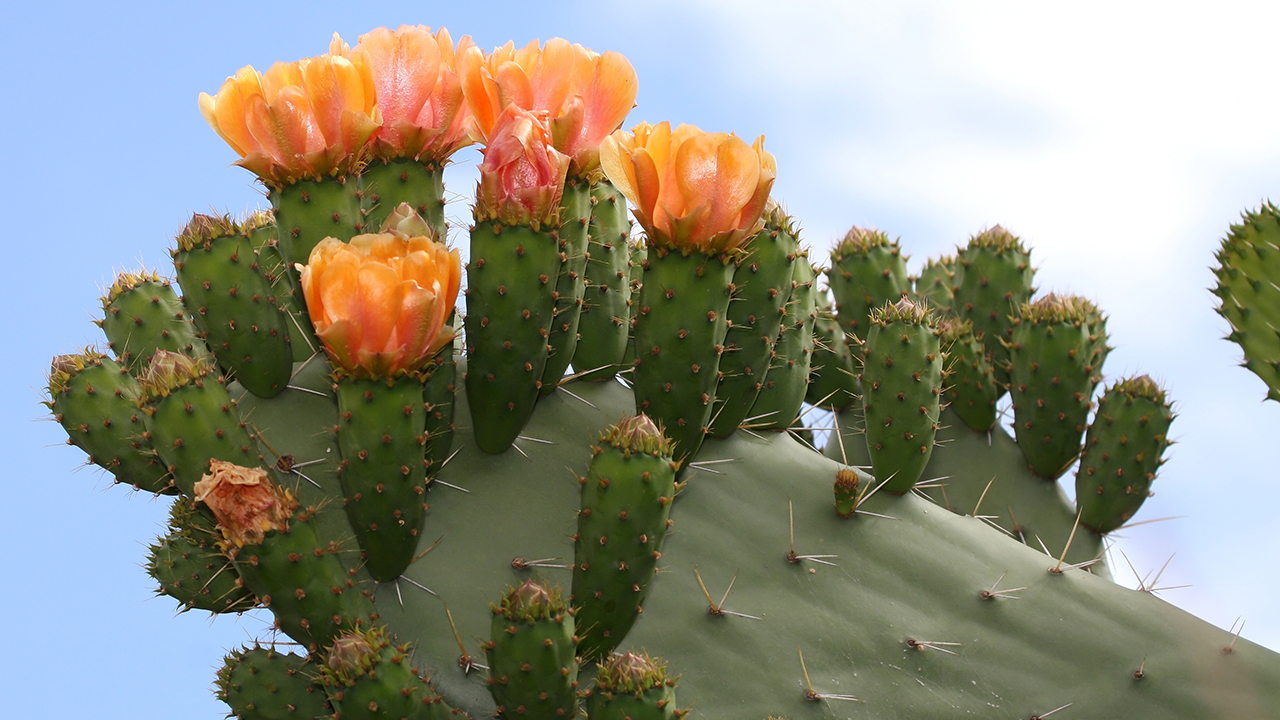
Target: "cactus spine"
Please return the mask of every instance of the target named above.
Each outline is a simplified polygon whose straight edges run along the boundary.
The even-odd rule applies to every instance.
[[[589,228],[589,251],[585,271],[585,293],[579,321],[579,342],[575,351],[573,363],[576,373],[584,373],[582,380],[609,380],[621,369],[630,331],[630,285],[628,279],[630,264],[628,241],[631,227],[625,198],[607,179],[601,178],[591,185],[591,216]]]
[[[578,332],[585,289],[585,275],[588,262],[588,228],[591,217],[591,196],[589,183],[581,177],[568,177],[561,200],[560,216],[561,224],[557,231],[561,263],[553,295],[555,302],[554,316],[549,328],[548,357],[541,379],[540,395],[548,395],[555,391],[573,360],[578,342]]]
[[[762,429],[784,431],[795,423],[807,393],[814,348],[813,328],[816,317],[815,294],[815,273],[807,258],[807,253],[801,252],[801,261],[793,263],[792,287],[783,318],[782,331],[771,353],[770,367],[763,386],[750,410],[751,426]]]
[[[604,658],[620,644],[638,617],[652,582],[670,522],[669,515],[675,489],[675,472],[671,443],[648,417],[642,414],[622,420],[600,435],[600,445],[593,447],[593,456],[587,476],[581,479],[582,497],[574,546],[573,584],[571,600],[576,605],[580,655],[587,658]]]

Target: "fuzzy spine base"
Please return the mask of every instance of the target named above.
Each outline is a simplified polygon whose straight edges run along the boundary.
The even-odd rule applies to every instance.
[[[467,266],[466,325],[468,369],[465,380],[477,445],[487,453],[501,453],[509,447],[527,423],[537,401],[548,356],[548,337],[555,310],[554,288],[561,264],[559,244],[554,233],[523,226],[503,226],[493,221],[477,224],[471,231],[471,258]]]

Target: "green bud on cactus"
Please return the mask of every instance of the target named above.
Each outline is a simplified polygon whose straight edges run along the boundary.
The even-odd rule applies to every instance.
[[[943,361],[937,321],[926,307],[903,298],[896,304],[887,303],[870,315],[871,326],[865,345],[864,367],[861,377],[867,443],[876,480],[889,492],[902,495],[913,488],[932,455],[938,424],[943,383]]]
[[[983,344],[976,336],[971,321],[948,317],[939,321],[942,345],[948,348],[949,375],[945,393],[945,398],[951,410],[962,419],[967,426],[977,432],[987,432],[997,421],[996,401],[1003,392],[998,385],[990,359]]]
[[[88,453],[89,460],[112,473],[116,481],[155,493],[174,493],[172,477],[157,455],[148,437],[142,413],[137,404],[139,389],[136,382],[126,369],[101,353],[86,348],[82,353],[55,356],[48,381],[49,399],[46,404],[69,435],[68,441]]]
[[[407,644],[393,644],[385,625],[346,631],[337,637],[324,654],[318,679],[328,694],[336,718],[366,720],[442,720],[455,713],[430,686],[429,680],[411,666],[411,647]]]
[[[675,686],[678,679],[668,675],[666,663],[645,653],[628,653],[612,654],[598,669],[596,686],[587,702],[587,715],[594,720],[674,720],[689,712],[677,709],[675,702]]]
[[[576,711],[578,667],[573,613],[563,601],[560,590],[531,579],[516,587],[509,587],[497,605],[491,606],[493,613],[491,640],[485,645],[489,666],[489,687],[501,719],[525,716],[538,718],[573,717]]]
[[[122,364],[135,373],[139,372],[158,349],[198,356],[206,353],[205,345],[196,335],[196,329],[168,279],[152,271],[143,270],[136,273],[119,273],[103,299],[104,318],[99,322],[108,340],[108,345]]]
[[[906,263],[896,240],[891,241],[884,232],[854,226],[845,236],[832,252],[832,266],[827,272],[829,284],[833,295],[838,319],[846,331],[863,340],[867,338],[871,311],[887,303],[895,303],[912,289],[906,270]]]
[[[1080,523],[1100,533],[1111,532],[1126,523],[1138,510],[1150,493],[1150,486],[1164,461],[1162,457],[1169,444],[1168,432],[1174,416],[1164,390],[1150,377],[1145,375],[1118,382],[1110,387],[1100,399],[1095,419],[1089,428],[1076,477],[1077,504],[1080,509]]]
[[[1270,202],[1265,202],[1261,208],[1244,214],[1240,223],[1233,224],[1216,255],[1218,265],[1214,270],[1218,283],[1213,291],[1220,301],[1216,311],[1227,320],[1232,330],[1226,338],[1239,345],[1244,354],[1243,366],[1261,378],[1268,387],[1267,399],[1280,401],[1280,337],[1275,330],[1280,324],[1280,251],[1280,209]]]
[[[317,682],[318,668],[306,658],[290,653],[281,653],[271,647],[256,646],[234,651],[226,657],[223,667],[218,670],[215,686],[217,697],[231,707],[228,716],[244,720],[307,720],[320,717],[330,717],[333,713],[324,690]]]
[[[861,495],[867,491],[865,483],[861,483],[858,473],[854,469],[844,468],[837,471],[834,487],[836,513],[841,517],[848,518],[854,515]]]
[[[1091,393],[1097,378],[1094,373],[1091,317],[1097,317],[1096,307],[1081,298],[1051,294],[1034,303],[1023,304],[1007,350],[1011,360],[1011,393],[1013,402],[1015,435],[1031,470],[1042,478],[1053,479],[1062,474],[1077,456],[1091,406]]]

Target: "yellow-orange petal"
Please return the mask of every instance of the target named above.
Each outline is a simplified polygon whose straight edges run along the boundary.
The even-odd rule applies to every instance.
[[[735,136],[729,136],[717,148],[716,159],[714,196],[715,200],[709,224],[718,231],[735,227],[740,213],[757,191],[760,173],[760,157],[749,145]]]
[[[372,351],[381,351],[386,345],[395,327],[403,297],[399,275],[387,265],[373,262],[363,262],[358,269],[359,296],[359,308],[354,316],[363,326],[363,336],[360,347]]]

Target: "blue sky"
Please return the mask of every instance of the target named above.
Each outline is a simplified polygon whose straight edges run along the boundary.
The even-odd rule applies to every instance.
[[[1264,567],[1280,536],[1274,508],[1280,404],[1263,402],[1263,383],[1238,366],[1239,349],[1221,339],[1227,327],[1213,312],[1211,257],[1228,224],[1280,188],[1280,97],[1271,86],[1277,64],[1265,28],[1274,28],[1280,8],[1222,2],[1196,12],[1102,3],[1073,3],[1069,10],[1028,3],[980,3],[960,11],[947,3],[799,3],[785,11],[763,2],[685,0],[641,5],[596,3],[245,3],[230,1],[186,7],[163,4],[32,3],[0,12],[10,36],[1,48],[9,172],[0,198],[11,277],[2,285],[0,365],[6,504],[11,589],[0,602],[8,622],[0,678],[15,717],[219,717],[225,711],[208,690],[222,654],[261,631],[261,620],[174,616],[169,600],[155,599],[140,564],[167,511],[162,504],[112,488],[94,470],[75,470],[82,459],[37,404],[50,357],[101,339],[90,322],[114,270],[163,264],[170,237],[193,210],[243,210],[263,202],[250,176],[200,118],[195,100],[245,63],[259,67],[322,52],[335,29],[350,41],[375,26],[421,23],[473,36],[482,47],[554,36],[626,54],[640,74],[639,106],[628,120],[688,122],[749,137],[764,133],[780,167],[775,193],[800,220],[818,261],[851,224],[876,226],[901,239],[914,267],[998,221],[1032,245],[1040,288],[1090,296],[1111,314],[1110,377],[1146,372],[1166,382],[1181,414],[1173,428],[1179,441],[1140,518],[1186,517],[1129,530],[1118,544],[1142,573],[1171,560],[1161,584],[1192,586],[1165,592],[1164,598],[1224,627],[1243,616],[1246,637],[1280,650],[1280,587]],[[460,200],[450,212],[465,218],[475,155],[467,151],[445,177]]]

